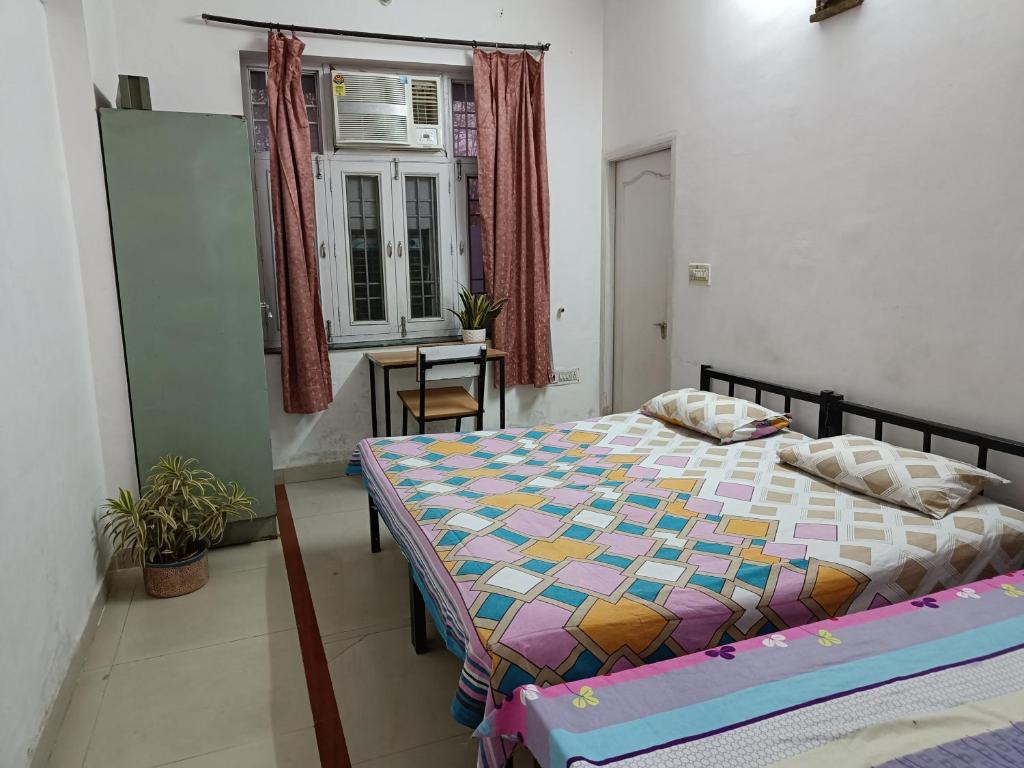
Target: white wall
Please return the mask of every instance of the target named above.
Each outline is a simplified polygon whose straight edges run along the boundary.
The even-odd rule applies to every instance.
[[[284,5],[272,0],[222,0],[214,10],[202,1],[143,3],[132,0],[113,0],[121,71],[149,76],[154,109],[241,114],[239,51],[265,51],[265,32],[202,24],[198,17],[206,9],[224,15],[329,27],[508,41],[550,41],[553,47],[546,61],[548,149],[551,202],[551,299],[555,365],[582,368],[583,384],[538,391],[525,387],[510,395],[509,424],[524,424],[589,416],[598,411],[600,200],[602,8],[591,0],[521,0],[513,4],[494,0],[396,1],[386,9],[377,2],[341,3],[301,0]],[[286,415],[280,406],[279,357],[267,357],[275,467],[295,466],[346,458],[357,440],[369,434],[367,375],[360,351],[332,352],[336,400],[327,412],[313,416]],[[316,56],[469,66],[472,60],[466,49],[376,43],[305,35],[306,54]],[[497,423],[496,405],[488,415],[488,425]],[[553,315],[559,306],[567,310],[560,320]]]
[[[108,0],[48,0],[46,7],[53,70],[61,74],[55,81],[65,163],[68,176],[77,247],[85,297],[87,328],[106,484],[111,496],[119,486],[135,490],[137,483],[131,417],[106,196],[102,154],[96,109],[98,103],[110,102],[116,94],[116,65],[112,62],[113,32],[103,6]],[[99,70],[92,74],[93,58]]]
[[[5,336],[0,378],[0,562],[4,563],[0,589],[0,765],[16,768],[27,765],[47,709],[65,674],[99,588],[103,566],[94,539],[93,516],[106,490],[74,217],[64,156],[44,6],[37,2],[18,2],[5,6],[5,21],[13,31],[0,49],[0,66],[6,74],[0,85],[0,144],[4,150],[0,205],[0,283],[3,287],[0,320]]]
[[[606,8],[604,147],[607,152],[674,133],[676,137],[675,265],[672,368],[674,385],[696,385],[701,362],[811,388],[834,387],[853,399],[998,434],[1024,439],[1024,408],[1019,407],[1024,365],[1019,334],[1024,311],[1021,271],[1024,249],[1024,155],[1021,149],[1024,4],[1011,0],[969,4],[958,0],[876,0],[820,24],[809,24],[810,0],[649,0],[643,3],[608,0]],[[687,286],[684,266],[691,261],[712,263],[711,287]]]

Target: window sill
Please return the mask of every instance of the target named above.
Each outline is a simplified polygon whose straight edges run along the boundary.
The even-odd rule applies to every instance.
[[[329,351],[364,350],[402,346],[414,346],[424,344],[432,344],[459,341],[462,335],[447,335],[447,336],[366,341],[336,342],[328,344]],[[264,349],[264,355],[278,355],[282,353],[280,347],[268,347]]]

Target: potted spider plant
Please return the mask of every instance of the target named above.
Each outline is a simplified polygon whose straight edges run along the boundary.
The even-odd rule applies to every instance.
[[[461,322],[463,339],[464,343],[480,343],[485,341],[487,328],[500,313],[507,302],[508,298],[493,298],[485,294],[475,295],[463,286],[459,294],[461,309],[449,309]]]
[[[178,456],[165,456],[152,468],[138,499],[129,490],[119,489],[118,497],[107,499],[102,517],[104,532],[111,540],[116,554],[124,551],[134,564],[142,566],[146,590],[153,597],[173,597],[196,591],[208,582],[208,548],[223,539],[228,520],[244,514],[251,518],[253,500],[234,481],[226,484],[208,471],[197,467],[195,459],[184,459]]]

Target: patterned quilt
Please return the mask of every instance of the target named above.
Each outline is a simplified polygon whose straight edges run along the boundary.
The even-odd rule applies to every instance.
[[[472,728],[520,684],[548,685],[587,678],[910,598],[1018,568],[1024,563],[1024,512],[981,500],[939,521],[848,492],[776,463],[777,447],[805,438],[790,431],[753,442],[721,446],[636,412],[562,425],[515,430],[363,440],[359,448],[362,471],[385,522],[410,562],[439,632],[465,663],[452,713]]]
[[[599,678],[549,687],[524,686],[480,727],[491,739],[522,740],[544,768],[611,766],[618,768],[733,768],[817,768],[821,766],[884,766],[888,768],[1008,768],[1024,765],[1024,577],[1024,573],[996,577],[907,602],[818,623]]]

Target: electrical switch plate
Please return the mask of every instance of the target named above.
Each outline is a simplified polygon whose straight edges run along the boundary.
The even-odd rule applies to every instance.
[[[572,368],[570,369],[560,369],[555,371],[552,385],[556,386],[580,383],[580,368]]]
[[[689,263],[689,281],[691,284],[706,285],[710,285],[710,264],[706,263]]]

